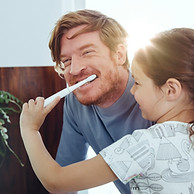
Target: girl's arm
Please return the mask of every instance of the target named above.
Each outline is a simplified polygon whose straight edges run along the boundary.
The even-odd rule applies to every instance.
[[[105,162],[103,158],[99,155],[91,159],[73,164],[65,167],[61,167],[51,156],[47,150],[43,142],[40,134],[38,130],[41,126],[46,116],[54,107],[59,101],[59,98],[57,98],[50,104],[44,108],[44,99],[39,97],[36,101],[32,100],[24,104],[20,119],[20,123],[21,135],[28,155],[33,169],[35,173],[43,185],[49,192],[54,193],[58,193],[66,191],[72,191],[81,190],[97,186],[113,181],[117,179],[116,175],[113,172]]]

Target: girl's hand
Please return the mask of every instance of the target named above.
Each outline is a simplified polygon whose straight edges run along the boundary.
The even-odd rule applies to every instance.
[[[58,97],[51,103],[48,106],[44,107],[44,98],[42,97],[37,97],[35,101],[32,99],[30,99],[28,103],[24,103],[23,105],[22,112],[20,118],[20,125],[21,131],[29,129],[38,131],[43,123],[47,115],[56,105],[60,100],[60,97]]]

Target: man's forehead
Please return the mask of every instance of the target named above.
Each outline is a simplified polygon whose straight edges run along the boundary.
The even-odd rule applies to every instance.
[[[82,25],[80,25],[72,28],[68,30],[65,34],[65,37],[66,35],[67,39],[71,39],[71,37],[72,37],[76,34],[78,33],[79,35],[79,31],[80,32],[88,25],[84,24]]]

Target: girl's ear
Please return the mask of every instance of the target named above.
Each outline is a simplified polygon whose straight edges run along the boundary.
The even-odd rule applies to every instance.
[[[172,101],[177,99],[177,97],[178,99],[180,95],[182,90],[182,87],[180,83],[177,79],[173,78],[169,78],[166,82],[165,84],[166,88],[165,86],[166,90],[166,94],[167,100]]]
[[[126,51],[127,53],[126,48],[124,44],[119,44],[117,50],[117,61],[118,65],[123,65],[124,64],[126,60],[127,55]]]

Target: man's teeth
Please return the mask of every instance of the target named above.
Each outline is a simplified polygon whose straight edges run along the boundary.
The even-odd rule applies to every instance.
[[[87,85],[91,82],[87,82],[83,85]]]
[[[87,81],[84,85],[88,84],[94,81],[97,77],[96,78],[90,81]],[[77,81],[75,84],[79,83],[81,81]],[[83,80],[82,79],[82,81],[83,81]]]
[[[96,79],[89,81],[84,84],[85,85],[87,85],[94,81]]]

